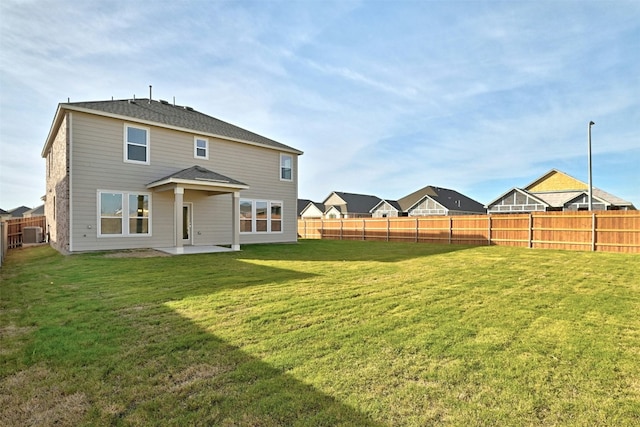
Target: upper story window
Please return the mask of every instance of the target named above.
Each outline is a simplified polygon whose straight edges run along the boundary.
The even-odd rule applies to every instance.
[[[293,156],[286,154],[280,154],[280,180],[285,181],[292,181],[293,177]]]
[[[144,164],[149,164],[149,130],[148,128],[129,125],[125,124],[124,133],[124,161],[126,162]]]
[[[203,159],[208,160],[209,156],[208,143],[208,139],[198,137],[194,137],[194,157]]]

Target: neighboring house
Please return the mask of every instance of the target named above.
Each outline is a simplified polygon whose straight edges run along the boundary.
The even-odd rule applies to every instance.
[[[44,211],[44,205],[41,205],[37,207],[24,212],[22,215],[25,218],[29,218],[38,216],[42,216],[45,214]]]
[[[523,188],[514,187],[501,195],[487,205],[488,213],[510,213],[542,211],[569,211],[588,210],[588,184],[556,169],[553,169]],[[592,204],[593,210],[636,210],[632,203],[610,194],[593,186],[592,197]]]
[[[325,206],[324,218],[356,218],[371,217],[371,209],[379,203],[381,199],[375,196],[342,192],[333,192],[321,203]]]
[[[15,208],[8,211],[8,213],[12,216],[10,217],[14,219],[17,218],[22,218],[24,213],[29,211],[32,209],[26,206],[21,206],[16,208]]]
[[[0,220],[6,220],[11,218],[11,214],[7,211],[4,210],[0,208]]]
[[[407,216],[405,212],[403,212],[398,202],[394,200],[379,200],[381,201],[371,209],[371,213],[372,217],[383,218],[390,217],[394,217]]]
[[[482,204],[454,190],[433,186],[426,186],[396,201],[391,201],[383,200],[373,208],[371,212],[374,217],[415,216],[452,215],[485,214],[486,210]]]
[[[304,219],[318,218],[322,218],[324,209],[324,205],[307,199],[298,199],[298,217]]]
[[[192,108],[149,99],[64,103],[59,104],[42,152],[46,162],[46,185],[45,208],[52,246],[63,252],[121,249],[181,247],[185,245],[230,245],[235,251],[244,243],[295,242],[297,238],[298,157],[301,151],[196,111]]]

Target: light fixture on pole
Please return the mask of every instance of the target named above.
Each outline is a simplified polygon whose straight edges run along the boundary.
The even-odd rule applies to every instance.
[[[591,120],[588,125],[588,187],[589,185],[588,194],[588,210],[591,211],[593,210],[592,193],[593,188],[592,187],[592,170],[591,147],[591,128],[595,123]]]

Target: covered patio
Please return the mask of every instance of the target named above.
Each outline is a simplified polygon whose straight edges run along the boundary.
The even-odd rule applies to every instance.
[[[156,192],[172,191],[174,195],[174,247],[168,248],[156,248],[158,250],[175,255],[197,253],[210,253],[240,250],[239,226],[240,222],[239,207],[240,191],[250,187],[246,184],[199,166],[193,166],[147,184],[146,187]],[[229,194],[232,199],[231,210],[229,217],[232,239],[231,248],[213,245],[189,246],[184,244],[183,235],[185,229],[184,208],[184,190],[202,191],[211,196]]]

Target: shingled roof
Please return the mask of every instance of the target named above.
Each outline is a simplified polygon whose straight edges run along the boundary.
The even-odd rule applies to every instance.
[[[369,213],[371,209],[379,203],[381,199],[377,196],[360,194],[341,192],[335,192],[331,193],[337,195],[346,202],[346,210],[350,213]],[[342,206],[335,206],[338,208],[344,213]],[[326,204],[328,198],[323,202]]]
[[[454,190],[432,186],[426,186],[398,200],[398,202],[403,211],[407,211],[426,196],[428,196],[449,210],[486,213],[486,210],[482,204]]]
[[[315,202],[309,199],[298,199],[297,202],[297,210],[298,216],[300,216],[302,212],[309,204],[313,204],[320,212],[323,212],[325,208],[323,204],[318,202]]]
[[[144,99],[133,99],[64,103],[59,104],[53,128],[61,110],[78,111],[129,120],[138,121],[143,123],[179,129],[184,131],[220,137],[256,145],[260,145],[280,150],[302,154],[299,150],[231,124],[199,112],[192,108],[187,106],[174,105],[166,101]],[[48,143],[43,151],[43,156],[47,149]]]
[[[152,186],[157,183],[173,179],[183,180],[202,181],[235,185],[242,186],[247,186],[247,184],[241,182],[218,173],[196,165],[179,171],[154,181],[147,186]]]

